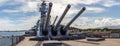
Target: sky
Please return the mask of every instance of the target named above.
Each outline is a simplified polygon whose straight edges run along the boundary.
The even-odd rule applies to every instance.
[[[78,18],[77,19],[71,26],[74,27],[84,29],[91,28],[95,28],[109,26],[116,26],[120,25],[120,12],[119,14],[120,10],[119,11],[120,7],[120,0],[45,0],[46,2],[47,3],[52,2],[53,4],[52,10],[51,13],[52,19],[51,17],[51,22],[53,22],[53,20],[54,20],[56,16],[60,17],[68,4],[72,5],[71,6],[70,10],[68,12],[63,20],[61,24],[64,25],[66,25],[78,12],[79,11],[80,11],[82,7],[86,7],[86,11]],[[42,0],[0,0],[0,30],[27,30],[32,28],[30,27],[33,27],[36,23],[38,19],[40,19],[39,5],[41,4]]]

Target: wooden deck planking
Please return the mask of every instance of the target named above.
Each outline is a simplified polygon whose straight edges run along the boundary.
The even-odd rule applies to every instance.
[[[34,37],[24,37],[26,38],[15,46],[34,46],[39,42],[37,41],[30,41],[29,39]]]

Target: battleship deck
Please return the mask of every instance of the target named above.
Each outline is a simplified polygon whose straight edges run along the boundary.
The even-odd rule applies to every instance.
[[[34,37],[24,37],[26,38],[15,46],[34,46],[39,42],[37,41],[30,41],[29,39]]]
[[[111,38],[113,39],[107,39],[104,41],[97,41],[99,42],[93,41],[88,41],[85,39],[76,40],[62,41],[57,41],[63,44],[66,44],[61,46],[120,46],[120,39],[115,39]],[[28,41],[30,40],[28,39],[32,37],[25,37],[26,38],[15,46],[40,46],[42,42],[43,43],[48,41]]]

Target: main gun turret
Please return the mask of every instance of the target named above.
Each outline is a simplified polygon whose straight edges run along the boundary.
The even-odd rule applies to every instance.
[[[52,6],[53,4],[50,2],[49,5],[46,4],[44,0],[43,3],[41,4],[40,10],[39,10],[41,14],[40,15],[41,15],[41,17],[40,20],[37,22],[37,29],[40,33],[41,36],[57,36],[57,35],[66,35],[68,31],[68,29],[72,23],[85,11],[86,8],[84,7],[78,13],[67,25],[61,25],[61,23],[63,21],[63,19],[69,10],[71,6],[69,3],[65,9],[62,15],[58,21],[55,26],[56,19],[58,18],[58,16],[56,16],[55,20],[53,21],[53,24],[50,24],[50,17],[52,16],[50,14],[52,9]],[[49,6],[47,7],[47,6]],[[39,25],[39,26],[38,26]]]

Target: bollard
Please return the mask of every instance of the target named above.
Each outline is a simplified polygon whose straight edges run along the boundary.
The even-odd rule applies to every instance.
[[[120,31],[119,33],[119,39],[120,37]]]
[[[12,40],[11,38],[12,42],[12,45],[10,46],[14,46],[14,42],[13,39],[14,41],[14,36],[12,34]]]
[[[20,36],[16,36],[16,45],[18,42],[18,37]]]

